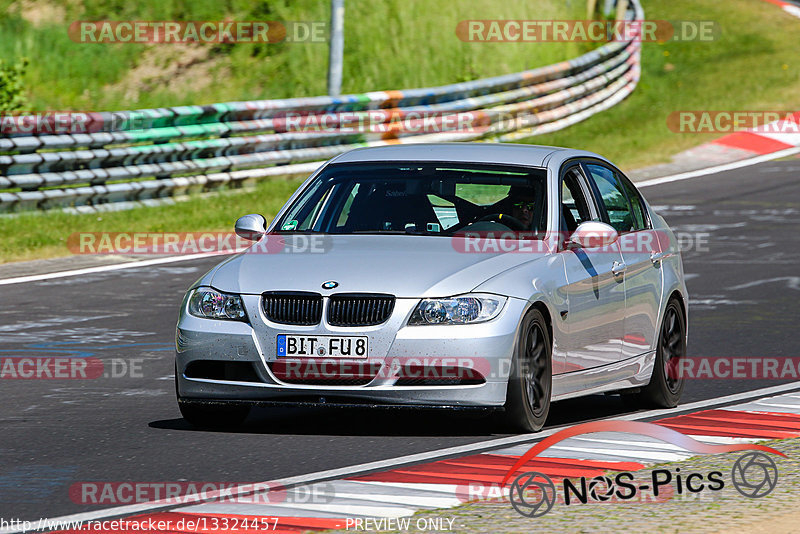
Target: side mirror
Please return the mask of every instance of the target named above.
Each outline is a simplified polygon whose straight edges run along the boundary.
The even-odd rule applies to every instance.
[[[579,225],[566,242],[567,248],[587,248],[587,249],[604,247],[612,244],[618,240],[618,232],[611,226],[605,223],[597,221],[586,221]]]
[[[238,236],[248,240],[257,241],[262,238],[266,231],[266,220],[264,216],[259,214],[248,214],[238,219],[235,224],[235,232]]]

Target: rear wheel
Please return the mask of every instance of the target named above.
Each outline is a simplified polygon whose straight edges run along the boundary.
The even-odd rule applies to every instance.
[[[623,396],[623,400],[631,407],[661,407],[668,408],[677,406],[685,386],[685,380],[680,374],[680,362],[686,358],[686,327],[684,314],[679,302],[676,298],[672,298],[668,303],[665,311],[660,330],[653,373],[649,384],[636,394]]]
[[[539,310],[533,309],[527,313],[523,319],[512,362],[505,407],[505,425],[509,430],[529,432],[541,431],[549,413],[552,384],[552,371],[551,366],[552,346],[545,319]]]

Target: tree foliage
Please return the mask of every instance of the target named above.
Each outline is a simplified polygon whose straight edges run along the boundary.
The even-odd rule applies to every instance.
[[[28,63],[27,59],[23,58],[15,64],[8,64],[0,58],[0,112],[10,112],[21,111],[26,107],[27,103],[24,93],[23,77]]]

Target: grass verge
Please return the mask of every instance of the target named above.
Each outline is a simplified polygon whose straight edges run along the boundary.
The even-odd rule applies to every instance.
[[[260,183],[250,190],[235,190],[194,197],[184,201],[152,207],[142,207],[123,211],[76,214],[54,211],[43,213],[34,212],[0,217],[0,263],[71,255],[66,243],[69,236],[76,232],[147,232],[232,231],[235,220],[240,216],[249,213],[260,213],[271,219],[300,184],[301,179],[268,181]]]

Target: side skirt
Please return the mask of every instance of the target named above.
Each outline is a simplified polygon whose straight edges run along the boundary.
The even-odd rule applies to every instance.
[[[552,400],[554,401],[594,394],[643,386],[648,384],[652,373],[655,360],[655,350],[632,358],[602,366],[552,376]]]

